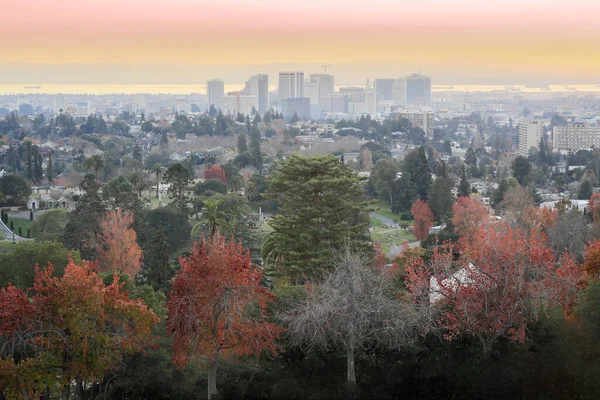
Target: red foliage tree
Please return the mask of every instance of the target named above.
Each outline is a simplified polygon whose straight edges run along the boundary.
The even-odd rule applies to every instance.
[[[411,210],[414,220],[414,233],[415,237],[419,240],[423,240],[429,235],[429,231],[433,224],[434,217],[432,212],[430,208],[427,203],[419,199],[412,204]]]
[[[525,208],[522,214],[522,223],[527,229],[531,230],[546,231],[547,229],[555,227],[559,216],[558,210],[551,210],[545,207],[530,206]]]
[[[469,197],[459,197],[453,207],[453,214],[454,212],[453,222],[456,233],[462,238],[468,240],[477,231],[478,227],[485,223],[489,217],[489,214],[486,208],[479,202]]]
[[[87,262],[80,266],[70,260],[61,279],[52,277],[53,268],[51,264],[43,270],[37,269],[34,286],[26,291],[10,286],[0,291],[0,342],[12,344],[0,349],[0,381],[5,395],[21,398],[25,392],[29,398],[38,398],[43,391],[62,387],[62,398],[69,398],[70,385],[75,379],[80,397],[84,381],[101,380],[106,371],[119,365],[124,355],[140,351],[149,346],[152,340],[151,327],[160,320],[141,300],[130,300],[116,276],[112,284],[106,286],[95,272],[95,264]],[[35,293],[31,297],[26,293]]]
[[[589,201],[587,210],[593,217],[594,224],[600,224],[600,193],[594,193],[591,197]]]
[[[228,180],[225,172],[222,167],[216,164],[212,164],[209,168],[205,169],[204,173],[205,179],[217,179],[221,181],[225,184],[227,184]]]
[[[440,317],[438,321],[447,332],[446,337],[450,339],[462,334],[475,336],[480,340],[484,354],[489,354],[498,338],[505,337],[522,342],[525,338],[527,325],[537,319],[540,312],[548,308],[562,307],[565,312],[570,312],[576,300],[577,291],[581,284],[581,270],[575,261],[566,255],[558,261],[548,246],[544,235],[536,231],[527,234],[519,229],[512,229],[506,224],[500,223],[479,228],[471,240],[462,247],[460,260],[455,261],[452,245],[437,248],[427,265],[421,258],[411,260],[407,268],[407,286],[416,301],[430,301],[433,307],[439,307]]]
[[[587,274],[591,277],[596,279],[600,277],[600,240],[596,240],[590,243],[585,247],[584,262],[584,269]]]
[[[132,211],[122,211],[119,209],[110,211],[103,217],[100,220],[101,233],[93,240],[93,244],[98,253],[98,259],[101,270],[108,272],[116,272],[126,274],[132,277],[138,274],[141,268],[141,263],[143,254],[137,242],[137,234],[131,227],[134,221],[134,217]]]
[[[216,383],[217,362],[220,358],[227,359],[250,354],[257,356],[263,351],[275,354],[278,350],[273,341],[284,331],[280,326],[267,322],[266,307],[275,297],[260,285],[263,271],[252,267],[249,251],[245,251],[239,243],[225,241],[223,235],[217,234],[207,241],[203,238],[193,246],[190,256],[179,260],[181,267],[173,283],[173,288],[169,295],[167,329],[174,339],[173,346],[175,364],[179,367],[198,361],[206,361],[209,365],[208,371],[209,375],[208,394],[209,398],[217,394]]]

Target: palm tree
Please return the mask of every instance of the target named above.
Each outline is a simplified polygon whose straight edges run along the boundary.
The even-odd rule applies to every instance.
[[[244,183],[243,179],[241,175],[237,173],[233,173],[229,179],[229,186],[232,191],[236,191],[236,192],[242,189],[244,185]]]
[[[256,199],[258,196],[258,192],[256,187],[256,183],[252,181],[249,181],[247,185],[245,193],[248,199],[248,201],[252,201]]]
[[[146,189],[149,185],[149,181],[139,172],[133,172],[130,177],[129,180],[133,188],[139,196],[141,196],[141,192]]]
[[[104,167],[104,161],[101,155],[93,155],[91,156],[85,160],[83,165],[85,169],[89,172],[94,171],[94,173],[97,180],[98,178],[98,171]]]
[[[221,200],[213,200],[209,199],[204,202],[204,206],[202,209],[202,221],[198,222],[192,229],[191,235],[195,237],[202,228],[202,227],[206,227],[210,237],[214,236],[217,232],[222,230],[231,231],[231,226],[226,219],[226,213],[218,209]]]
[[[156,178],[156,187],[157,199],[159,196],[159,188],[160,178],[164,170],[163,164],[157,163],[152,166],[151,171],[151,172],[155,174]]]
[[[284,238],[283,234],[273,231],[264,237],[261,249],[261,256],[263,260],[264,265],[271,270],[276,271],[280,269],[282,263],[284,258],[283,253],[281,246]]]

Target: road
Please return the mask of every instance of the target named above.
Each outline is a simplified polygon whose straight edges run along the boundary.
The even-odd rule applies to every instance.
[[[372,212],[371,211],[370,216],[379,220],[384,224],[394,229],[398,229],[400,225],[396,223],[396,222],[389,218],[376,213],[377,212]],[[420,241],[416,241],[414,242],[410,242],[409,245],[412,248],[419,246],[420,246]]]
[[[6,240],[11,241],[12,241],[13,237],[13,234],[7,226],[1,221],[0,222],[0,232],[2,232]],[[22,241],[28,241],[33,239],[29,239],[21,237],[15,234],[14,237],[15,242]]]

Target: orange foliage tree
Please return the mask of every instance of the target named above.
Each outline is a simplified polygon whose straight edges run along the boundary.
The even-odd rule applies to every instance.
[[[472,239],[461,248],[459,261],[454,257],[452,244],[437,248],[427,264],[422,258],[413,259],[406,268],[406,285],[416,301],[427,302],[439,310],[439,324],[447,331],[446,338],[451,339],[459,335],[470,335],[479,339],[484,354],[489,356],[495,342],[502,336],[521,343],[525,339],[527,325],[537,320],[539,313],[549,308],[560,307],[567,313],[571,311],[577,298],[577,292],[582,283],[581,267],[566,254],[557,260],[547,243],[545,235],[536,231],[527,233],[519,229],[512,229],[508,224],[499,223],[481,227],[475,233]]]
[[[594,242],[590,242],[585,248],[584,261],[584,269],[587,274],[591,277],[597,279],[600,275],[600,240],[595,240]]]
[[[51,392],[52,397],[70,398],[71,382],[76,381],[78,394],[82,399],[83,382],[100,381],[106,371],[119,365],[124,355],[138,352],[150,346],[153,338],[151,332],[152,326],[160,320],[141,300],[131,300],[116,275],[112,284],[107,286],[95,272],[96,265],[87,261],[78,266],[70,259],[62,278],[52,278],[53,268],[51,264],[43,270],[36,268],[36,275],[33,287],[25,291],[10,285],[0,291],[0,341],[9,345],[0,348],[0,384],[3,395],[9,398],[39,398],[46,390]],[[52,392],[61,389],[60,395]]]
[[[453,214],[454,212],[453,222],[456,232],[460,237],[468,240],[477,230],[480,225],[486,222],[486,221],[489,216],[487,209],[479,202],[469,197],[460,197],[453,206]]]
[[[136,275],[140,272],[143,255],[141,249],[137,243],[137,234],[131,227],[134,221],[134,217],[132,211],[122,211],[118,209],[107,212],[105,216],[100,219],[100,224],[101,232],[93,241],[93,245],[96,249],[98,253],[98,259],[100,267],[103,271],[110,272],[116,272],[126,274],[132,277]]]
[[[589,201],[587,210],[593,217],[594,224],[600,224],[600,193],[594,193],[591,197]]]
[[[532,230],[546,231],[550,228],[555,227],[558,220],[559,213],[558,210],[550,210],[549,208],[543,207],[530,206],[525,208],[522,214],[522,223],[527,229]]]
[[[204,173],[205,179],[217,179],[221,181],[225,184],[229,183],[228,182],[227,176],[223,168],[216,164],[212,164],[209,168],[205,169]]]
[[[263,350],[274,354],[278,351],[274,341],[284,331],[280,326],[267,322],[266,307],[274,299],[273,295],[260,285],[263,273],[261,269],[253,268],[249,253],[239,243],[228,242],[218,233],[206,241],[202,237],[200,242],[194,245],[189,256],[179,260],[181,267],[173,283],[173,288],[169,295],[167,329],[173,337],[174,362],[179,367],[198,361],[208,362],[208,398],[217,395],[216,380],[217,365],[220,358],[227,359],[250,354],[258,356]]]
[[[414,233],[415,237],[419,240],[423,240],[429,235],[429,231],[433,224],[434,217],[432,212],[430,208],[427,203],[419,199],[414,202],[411,208],[411,212],[413,216],[414,220]]]

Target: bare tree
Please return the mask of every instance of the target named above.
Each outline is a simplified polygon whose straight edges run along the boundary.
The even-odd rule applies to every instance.
[[[354,352],[357,347],[381,346],[388,348],[396,348],[410,343],[422,333],[428,325],[429,319],[410,302],[399,300],[399,294],[392,284],[392,272],[390,267],[372,268],[361,255],[346,250],[338,254],[334,269],[324,280],[322,284],[308,288],[307,298],[292,311],[283,316],[289,327],[288,333],[293,344],[309,349],[316,348],[328,349],[333,346],[343,345],[346,349],[347,363],[347,383],[356,384]]]

